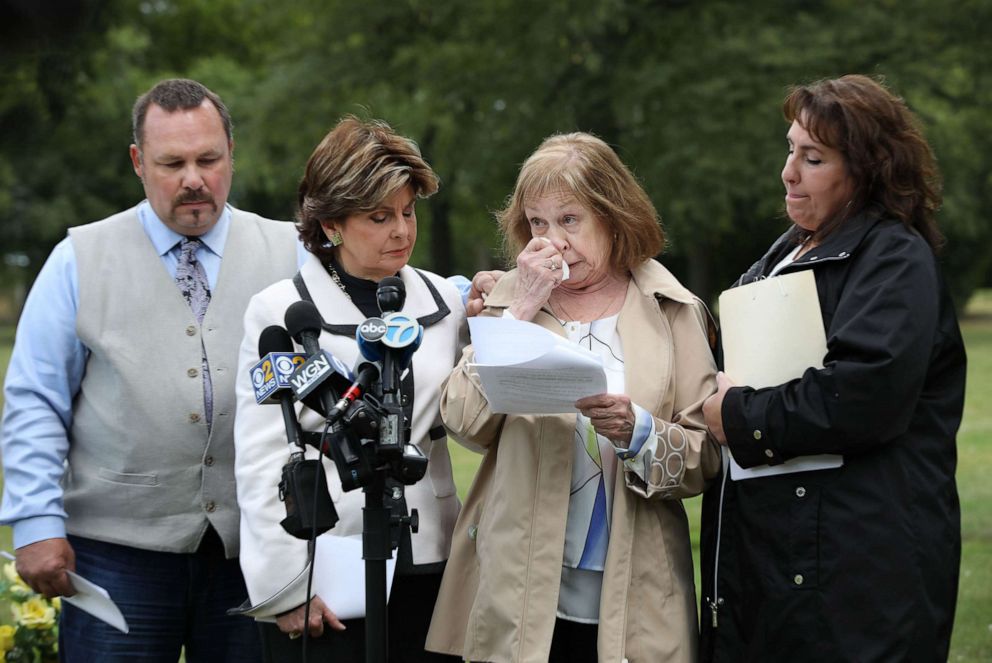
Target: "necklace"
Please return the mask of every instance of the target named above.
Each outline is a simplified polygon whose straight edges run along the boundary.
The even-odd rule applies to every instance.
[[[353,301],[345,287],[338,273],[331,263],[327,262],[326,268],[332,280],[338,287],[349,301]]]
[[[553,303],[549,300],[548,304],[551,309],[553,314],[560,320],[566,322],[582,322],[585,316],[575,316],[569,313],[567,309],[562,302]],[[614,293],[607,297],[606,305],[599,310],[595,315],[589,318],[589,322],[601,319],[608,310],[615,305],[620,293]],[[624,293],[626,290],[626,284],[624,284]]]

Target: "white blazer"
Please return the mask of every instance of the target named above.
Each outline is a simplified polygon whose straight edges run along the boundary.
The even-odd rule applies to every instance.
[[[270,325],[284,326],[285,309],[301,298],[292,280],[282,280],[253,296],[244,316],[245,335],[240,350],[236,385],[237,407],[235,426],[235,473],[241,517],[241,545],[240,560],[252,607],[245,613],[258,617],[271,617],[303,604],[306,592],[307,543],[287,534],[278,523],[285,517],[285,506],[277,497],[282,468],[291,454],[281,413],[276,405],[256,405],[249,370],[258,360],[258,341],[261,331]],[[429,431],[440,425],[439,404],[441,386],[457,362],[469,338],[461,296],[454,286],[433,273],[421,271],[433,284],[451,313],[425,329],[423,341],[412,360],[415,392],[411,439],[429,459],[427,477],[405,490],[408,507],[419,511],[419,532],[411,537],[414,564],[434,563],[448,558],[453,527],[460,507],[455,488],[445,434],[432,441]],[[357,325],[366,318],[333,282],[317,257],[311,255],[301,269],[303,281],[326,324]],[[327,535],[347,536],[361,533],[364,496],[360,489],[343,492],[332,459],[323,458],[329,490],[340,520]],[[418,318],[437,313],[439,308],[422,277],[408,265],[400,271],[408,295],[402,312]],[[354,337],[334,335],[324,330],[319,344],[350,367],[360,355]],[[321,431],[324,417],[297,403],[297,413],[303,431]],[[317,458],[316,449],[308,448],[306,458]]]

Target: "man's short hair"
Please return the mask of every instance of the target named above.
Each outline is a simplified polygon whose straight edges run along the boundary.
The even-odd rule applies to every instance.
[[[170,113],[180,110],[190,110],[199,107],[206,98],[214,105],[220,116],[229,141],[233,139],[232,123],[228,109],[218,95],[196,81],[189,79],[168,79],[160,82],[138,98],[133,108],[132,117],[133,140],[136,146],[141,150],[144,133],[144,123],[149,106],[153,103]]]

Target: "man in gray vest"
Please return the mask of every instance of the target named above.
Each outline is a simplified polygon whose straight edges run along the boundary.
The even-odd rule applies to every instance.
[[[226,205],[233,173],[231,120],[221,98],[195,81],[176,79],[161,82],[135,102],[131,159],[148,198],[135,207],[104,220],[71,229],[43,266],[23,309],[6,381],[2,436],[5,481],[1,521],[12,526],[19,573],[35,589],[49,596],[74,594],[67,572],[73,570],[107,589],[131,626],[127,636],[65,603],[60,631],[63,661],[176,661],[183,646],[187,662],[250,661],[260,659],[256,628],[250,619],[225,615],[247,597],[238,562],[239,518],[233,475],[234,383],[244,310],[251,295],[276,280],[293,276],[303,255],[293,224],[266,220]]]

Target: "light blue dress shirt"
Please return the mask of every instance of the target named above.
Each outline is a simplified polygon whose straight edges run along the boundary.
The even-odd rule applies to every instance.
[[[67,237],[56,246],[36,278],[21,314],[4,386],[5,403],[0,438],[3,453],[4,485],[0,523],[13,526],[13,547],[18,548],[43,539],[65,537],[65,515],[61,482],[69,447],[67,432],[71,426],[73,400],[80,388],[89,352],[77,337],[78,277],[76,259],[71,240]],[[183,237],[162,223],[145,200],[137,208],[139,220],[170,275],[174,278],[179,257],[179,243]],[[215,289],[231,220],[231,210],[226,206],[218,222],[204,236],[195,256],[204,268],[211,289]],[[301,242],[297,244],[298,264],[302,265],[308,255]],[[108,256],[112,256],[119,247],[108,247]]]

